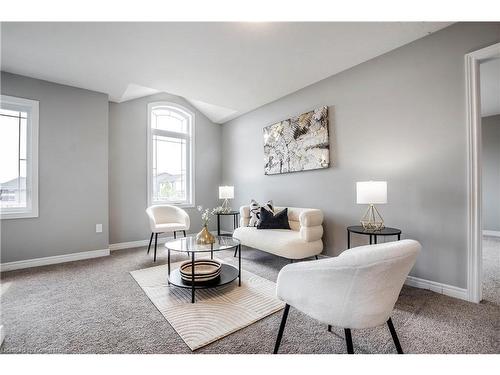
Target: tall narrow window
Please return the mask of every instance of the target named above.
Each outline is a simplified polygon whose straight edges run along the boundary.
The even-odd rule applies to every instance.
[[[38,101],[31,100],[4,95],[1,95],[0,108],[0,218],[6,219],[38,217]]]
[[[160,102],[148,104],[148,204],[174,204],[184,206],[189,206],[194,204],[193,148],[194,116],[189,110],[175,104]]]

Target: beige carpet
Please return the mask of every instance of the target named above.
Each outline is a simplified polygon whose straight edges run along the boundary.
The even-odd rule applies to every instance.
[[[245,327],[267,316],[284,308],[284,303],[275,297],[275,283],[243,270],[241,287],[238,286],[236,281],[224,287],[208,289],[201,289],[196,291],[196,303],[191,303],[191,290],[167,285],[167,266],[163,265],[130,272],[133,277],[159,311],[166,319],[188,346],[193,351]],[[177,268],[181,263],[172,264],[172,269]]]

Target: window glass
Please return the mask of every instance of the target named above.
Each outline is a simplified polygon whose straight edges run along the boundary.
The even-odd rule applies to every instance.
[[[10,208],[25,208],[28,206],[26,181],[27,173],[27,112],[23,112],[1,109],[0,115],[0,208],[4,211]]]

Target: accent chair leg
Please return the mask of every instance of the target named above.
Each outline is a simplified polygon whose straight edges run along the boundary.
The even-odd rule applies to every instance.
[[[403,351],[398,338],[397,335],[396,331],[392,322],[391,318],[389,318],[387,322],[392,338],[396,347],[398,355],[399,354],[403,354]]]
[[[234,256],[232,257],[236,257],[236,256],[238,252],[238,245],[235,249]]]
[[[332,326],[330,325],[328,325],[328,332],[331,332]]]
[[[319,256],[315,255],[315,259],[318,260],[318,257]]]
[[[280,325],[279,330],[274,349],[273,354],[277,354],[279,349],[282,337],[286,323],[290,305],[286,304],[284,310],[282,318]]]
[[[184,229],[183,232],[184,237],[186,237],[186,231]]]
[[[290,259],[290,263],[294,263],[294,259]]]
[[[154,234],[153,231],[151,234],[149,243],[148,248],[147,254],[149,254],[151,245],[152,243],[153,238]]]
[[[157,246],[157,241],[158,233],[155,233],[155,238],[154,253],[154,262],[156,262]]]
[[[173,232],[174,239],[176,239],[176,231]]]
[[[350,354],[354,354],[352,338],[350,329],[344,329],[345,333],[346,343],[347,349],[347,353]]]

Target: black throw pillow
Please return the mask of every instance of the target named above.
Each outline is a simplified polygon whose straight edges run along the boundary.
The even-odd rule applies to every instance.
[[[291,229],[289,225],[288,218],[288,214],[287,207],[278,213],[274,214],[266,209],[261,207],[260,216],[260,222],[257,226],[257,229]]]

